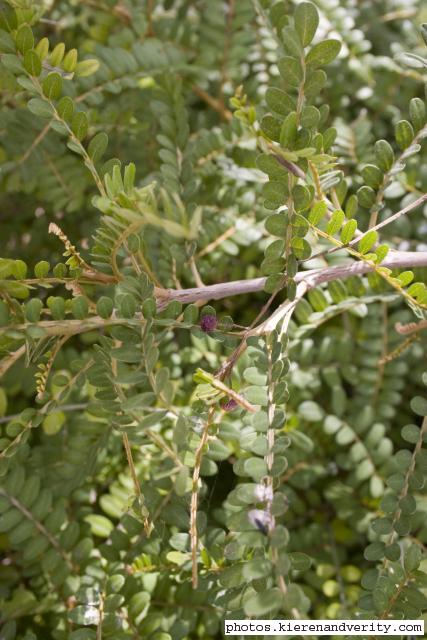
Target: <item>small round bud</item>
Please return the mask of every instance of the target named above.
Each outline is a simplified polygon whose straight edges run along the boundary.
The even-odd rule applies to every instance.
[[[203,331],[207,333],[211,332],[215,330],[217,326],[217,320],[216,316],[209,314],[203,315],[200,321],[200,327]]]
[[[227,412],[232,411],[238,407],[238,403],[234,399],[230,398],[224,404],[223,403],[221,408],[225,411]]]

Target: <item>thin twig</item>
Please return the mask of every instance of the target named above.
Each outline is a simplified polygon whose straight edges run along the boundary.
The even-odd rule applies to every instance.
[[[221,118],[228,122],[232,119],[233,116],[231,111],[228,110],[220,101],[213,97],[207,92],[203,89],[197,85],[193,85],[192,89],[196,95],[197,95],[213,109],[221,116]]]
[[[424,194],[412,203],[411,203],[401,210],[364,232],[359,234],[353,239],[349,243],[334,247],[311,256],[311,257],[303,260],[303,262],[326,256],[346,248],[351,247],[359,243],[362,238],[372,231],[376,231],[386,226],[410,212],[427,201],[427,194]]]
[[[14,507],[21,512],[23,516],[27,518],[38,530],[43,536],[45,536],[51,545],[63,558],[69,568],[74,571],[75,567],[70,556],[61,546],[58,540],[44,525],[44,524],[35,518],[33,513],[22,504],[19,499],[7,493],[5,489],[0,488],[0,495],[6,498],[11,504]]]
[[[24,163],[30,156],[33,152],[36,147],[41,143],[49,131],[51,122],[50,120],[45,126],[39,133],[31,145],[27,150],[21,157],[17,162],[18,166]]]
[[[198,544],[197,516],[198,506],[198,498],[200,470],[202,462],[204,450],[209,438],[209,430],[213,420],[216,409],[215,407],[211,407],[202,432],[199,444],[195,453],[195,461],[193,470],[192,487],[190,515],[190,536],[191,550],[192,572],[192,585],[195,590],[198,585],[198,570],[197,566]]]
[[[232,226],[227,229],[224,233],[219,236],[213,241],[197,253],[195,257],[198,258],[210,253],[224,241],[233,235],[236,231],[236,227]]]
[[[84,409],[88,406],[88,403],[77,403],[75,404],[61,405],[55,408],[55,411],[68,412],[74,411],[78,411]],[[21,417],[21,414],[13,414],[1,417],[0,418],[0,424],[4,424],[17,419]]]

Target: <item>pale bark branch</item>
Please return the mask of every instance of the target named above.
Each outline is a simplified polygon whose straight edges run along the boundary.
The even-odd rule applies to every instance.
[[[155,294],[159,311],[165,308],[170,301],[175,300],[185,304],[213,300],[218,300],[237,295],[262,292],[266,281],[265,277],[252,279],[241,280],[187,289],[155,289]],[[296,299],[300,299],[307,291],[321,284],[334,280],[363,275],[374,269],[374,265],[366,261],[352,261],[336,266],[297,272],[295,279],[298,286]],[[122,324],[127,322],[131,324],[143,319],[140,313],[132,319],[126,320],[113,314],[111,318],[104,319],[99,316],[91,316],[83,320],[72,319],[39,321],[37,325],[46,331],[46,335],[69,336],[112,325]],[[407,268],[427,267],[427,251],[419,252],[391,251],[380,266],[392,269]],[[275,326],[296,304],[296,300],[282,304],[260,327]],[[0,362],[0,374],[4,373],[25,351],[24,345]],[[31,323],[24,323],[16,325],[10,325],[16,330],[26,330]],[[8,327],[3,327],[0,332],[7,331]],[[254,330],[259,332],[259,327]]]
[[[177,300],[183,303],[194,303],[200,300],[217,300],[233,296],[258,292],[263,290],[266,280],[265,276],[252,279],[240,280],[194,288],[178,290],[169,289],[159,293],[158,301],[160,306],[163,307],[172,300]],[[362,275],[372,270],[372,266],[368,262],[362,261],[353,261],[336,266],[297,272],[295,279],[296,283],[306,282],[308,290],[323,283],[338,279],[343,279],[357,275]],[[380,266],[393,269],[400,268],[422,267],[427,266],[427,252],[417,252],[391,251]]]

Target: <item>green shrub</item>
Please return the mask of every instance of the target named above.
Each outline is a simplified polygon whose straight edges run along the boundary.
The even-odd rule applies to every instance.
[[[379,0],[375,2],[219,0],[85,0],[67,3],[36,0],[0,2],[0,70],[2,106],[0,134],[2,247],[0,263],[0,543],[1,640],[133,638],[171,640],[222,638],[224,618],[420,618],[427,609],[426,441],[427,203],[425,80],[426,11],[417,0]]]

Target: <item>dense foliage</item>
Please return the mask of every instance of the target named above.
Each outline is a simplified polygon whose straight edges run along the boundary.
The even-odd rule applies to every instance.
[[[11,0],[0,3],[0,156],[2,255],[0,262],[0,417],[0,639],[78,640],[120,639],[179,640],[222,638],[225,618],[420,618],[427,610],[427,366],[427,252],[426,73],[427,11],[418,0],[223,0]]]

